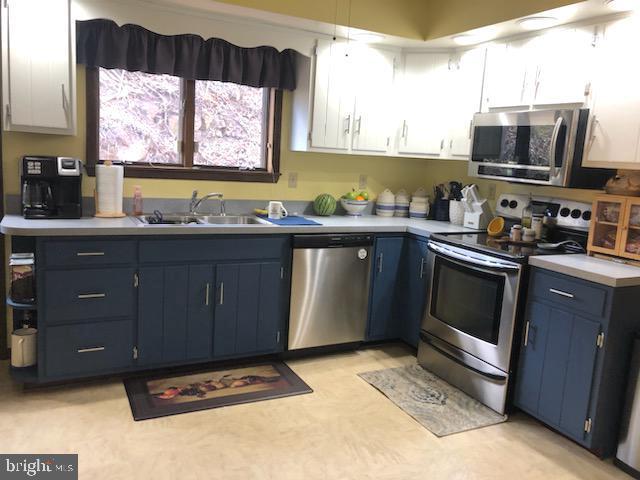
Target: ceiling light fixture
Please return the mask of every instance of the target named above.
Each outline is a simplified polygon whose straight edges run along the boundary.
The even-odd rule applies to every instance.
[[[636,10],[640,9],[640,2],[637,0],[604,0],[604,5],[616,11],[625,11]]]
[[[531,16],[533,17],[528,17],[517,20],[517,24],[521,27],[526,30],[538,30],[548,28],[553,26],[558,23],[558,19],[554,17],[548,16]]]

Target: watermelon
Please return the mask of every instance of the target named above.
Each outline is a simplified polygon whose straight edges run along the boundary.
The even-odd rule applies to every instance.
[[[333,214],[336,209],[337,203],[335,199],[332,195],[328,194],[321,194],[314,199],[313,207],[316,214],[322,216],[329,216]]]

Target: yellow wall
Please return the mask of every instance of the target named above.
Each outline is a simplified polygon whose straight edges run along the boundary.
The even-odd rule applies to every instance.
[[[125,179],[125,196],[132,196],[134,185],[141,185],[145,198],[188,198],[193,189],[197,189],[202,193],[212,191],[222,191],[228,199],[257,199],[312,200],[317,194],[325,192],[338,196],[358,186],[359,174],[367,174],[370,191],[375,194],[388,187],[394,190],[405,188],[412,191],[422,185],[427,185],[427,166],[430,161],[414,159],[293,152],[289,150],[290,95],[285,94],[283,109],[283,129],[281,153],[281,179],[277,184],[201,181],[189,180]],[[26,154],[73,156],[85,160],[85,81],[84,68],[78,67],[78,136],[64,136],[5,132],[3,146],[4,185],[6,194],[20,194],[19,159]],[[83,180],[83,195],[92,196],[94,188],[94,178],[88,177]],[[288,188],[287,176],[289,172],[298,173],[298,188]]]

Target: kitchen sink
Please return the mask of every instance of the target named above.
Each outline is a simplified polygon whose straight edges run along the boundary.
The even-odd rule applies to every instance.
[[[254,216],[249,215],[243,216],[227,216],[205,215],[181,214],[162,214],[160,217],[155,215],[144,215],[135,217],[141,222],[146,225],[200,225],[204,224],[217,225],[269,225],[269,223]]]

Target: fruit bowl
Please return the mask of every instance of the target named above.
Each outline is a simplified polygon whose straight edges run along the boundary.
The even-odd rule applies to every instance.
[[[340,201],[342,206],[348,214],[346,215],[355,216],[361,216],[363,211],[365,210],[369,202],[366,200],[352,200],[341,198]]]

